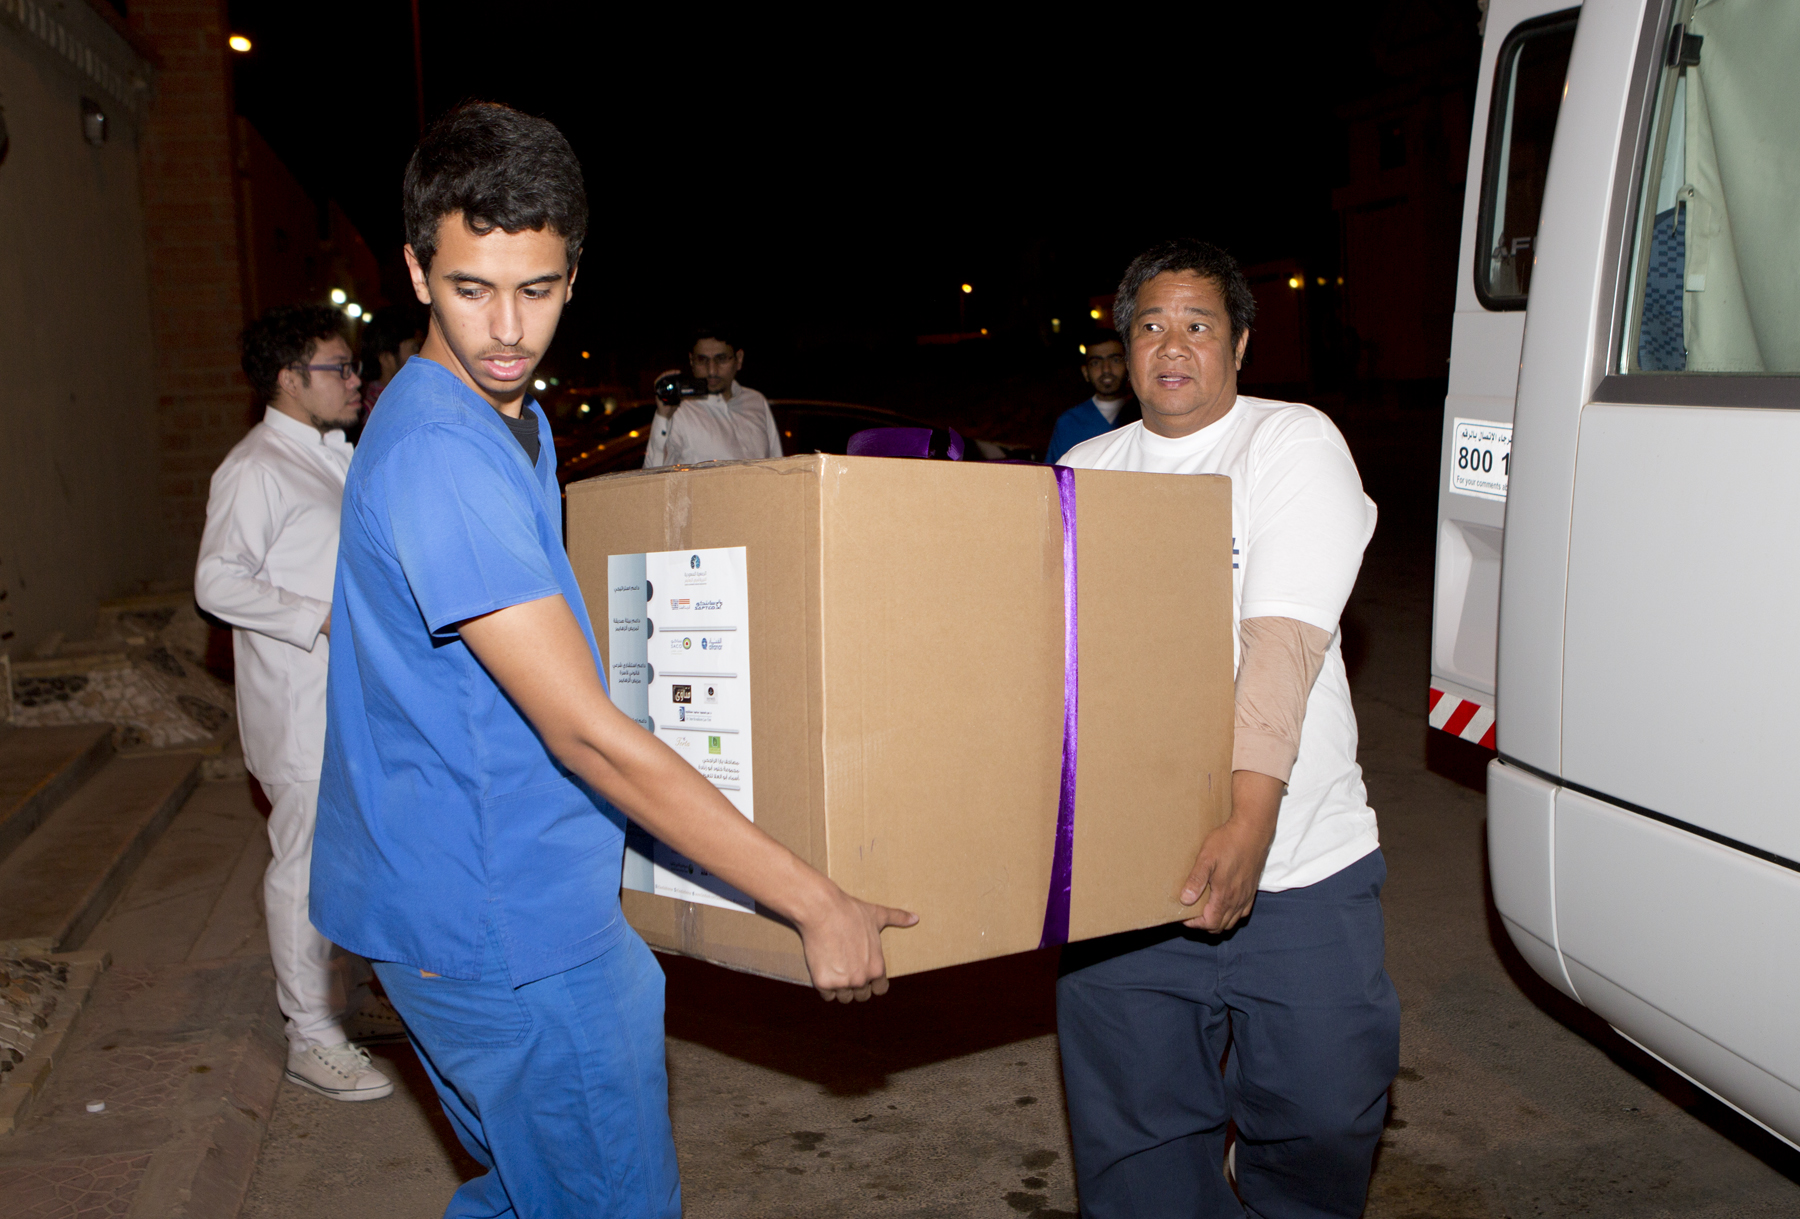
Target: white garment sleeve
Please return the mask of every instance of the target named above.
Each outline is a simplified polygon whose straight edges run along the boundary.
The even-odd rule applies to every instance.
[[[276,586],[261,576],[268,552],[281,530],[284,516],[280,489],[270,472],[253,462],[227,462],[213,475],[195,577],[195,597],[202,609],[238,628],[263,634],[311,653],[332,607],[330,603]]]
[[[679,405],[670,416],[665,417],[659,412],[649,423],[650,435],[645,453],[644,468],[653,468],[674,464],[678,461],[678,445],[671,444],[671,434],[681,409]]]
[[[1376,508],[1364,492],[1353,458],[1327,422],[1320,420],[1273,440],[1264,454],[1252,458],[1252,480],[1247,496],[1240,619],[1284,616],[1334,634],[1376,522]]]
[[[778,458],[784,456],[783,448],[779,427],[765,400],[764,411],[767,434],[767,458]]]

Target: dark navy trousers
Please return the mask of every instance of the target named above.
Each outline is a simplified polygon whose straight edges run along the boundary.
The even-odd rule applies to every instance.
[[[1399,1002],[1385,969],[1380,891],[1387,872],[1378,849],[1330,877],[1306,888],[1258,894],[1251,916],[1223,937],[1166,927],[1067,946],[1058,987],[1058,1027],[1081,1209],[1086,1219],[1312,1219],[1360,1216],[1398,1062]],[[1228,1122],[1235,1122],[1237,1196],[1222,1172]]]

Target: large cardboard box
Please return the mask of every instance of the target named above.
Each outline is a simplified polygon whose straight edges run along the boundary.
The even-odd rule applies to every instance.
[[[916,911],[918,927],[883,933],[890,977],[1033,949],[1043,935],[1062,787],[1065,669],[1063,504],[1050,467],[816,455],[620,474],[573,484],[567,490],[567,542],[618,701],[700,765],[765,830],[858,897]],[[1221,477],[1075,471],[1079,692],[1069,939],[1165,924],[1190,915],[1177,899],[1203,836],[1229,814],[1233,684],[1229,481]],[[774,916],[626,889],[624,913],[651,946],[778,978],[807,981],[798,933]],[[728,707],[740,678],[749,684],[744,738],[705,731],[742,714]],[[627,885],[650,887],[651,864],[628,856]],[[722,587],[737,578],[748,607],[732,606]],[[659,879],[693,876],[676,861]],[[690,673],[699,656],[722,668]],[[705,616],[733,621],[713,634]]]

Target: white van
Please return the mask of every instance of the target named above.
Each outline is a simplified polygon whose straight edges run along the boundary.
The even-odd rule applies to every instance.
[[[1488,769],[1489,851],[1494,899],[1514,944],[1536,971],[1641,1047],[1792,1144],[1800,1147],[1800,68],[1800,3],[1795,0],[1589,0],[1578,9],[1541,0],[1493,0],[1487,17],[1443,438],[1430,698],[1432,726],[1498,750]]]

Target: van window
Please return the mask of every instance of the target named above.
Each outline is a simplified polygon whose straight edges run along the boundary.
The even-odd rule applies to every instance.
[[[1490,114],[1475,265],[1475,286],[1482,305],[1491,310],[1525,309],[1544,183],[1579,10],[1571,10],[1520,24],[1506,39],[1498,56]]]
[[[1800,80],[1793,67],[1800,54],[1800,6],[1784,0],[1682,0],[1663,42],[1636,221],[1628,318],[1618,367],[1622,373],[1800,373],[1800,226],[1794,219],[1795,200],[1800,198]]]

